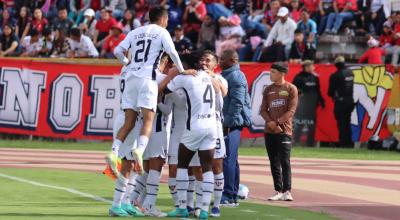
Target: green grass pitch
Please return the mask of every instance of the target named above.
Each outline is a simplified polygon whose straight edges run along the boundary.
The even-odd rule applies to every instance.
[[[112,197],[114,185],[112,181],[101,174],[86,172],[68,171],[45,169],[20,169],[0,168],[0,219],[9,220],[82,220],[90,220],[113,219],[107,216],[110,205],[105,202],[101,202],[88,198],[63,190],[44,187],[5,178],[2,174],[53,186],[62,187],[75,190],[104,198],[112,201]],[[256,220],[266,219],[277,220],[327,220],[336,219],[323,213],[315,213],[301,210],[263,205],[245,201],[240,203],[240,207],[234,208],[222,208],[222,215],[221,220],[247,219]],[[168,211],[172,209],[172,202],[167,188],[164,183],[161,188],[157,204],[160,209],[164,211]],[[146,216],[144,219],[153,219]]]

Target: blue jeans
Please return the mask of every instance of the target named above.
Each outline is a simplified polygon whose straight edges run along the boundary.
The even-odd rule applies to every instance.
[[[243,14],[245,15],[240,15],[241,23],[242,28],[247,32],[245,33],[253,32],[257,35],[264,39],[267,38],[267,30],[266,26],[260,23],[261,22],[256,22],[252,20],[249,19],[247,14]]]
[[[328,17],[326,29],[336,33],[337,32],[338,32],[343,22],[349,21],[353,19],[354,15],[352,12],[342,12],[338,13],[330,13]]]
[[[230,10],[222,4],[218,3],[211,3],[206,5],[207,12],[208,14],[212,14],[214,21],[217,22],[220,17],[223,16],[226,18],[229,18],[233,14],[231,10]]]
[[[225,139],[226,149],[226,157],[223,162],[223,170],[225,182],[224,189],[223,193],[226,197],[235,199],[237,196],[239,187],[240,177],[240,172],[238,158],[238,149],[240,142],[241,128],[233,128],[229,133]]]

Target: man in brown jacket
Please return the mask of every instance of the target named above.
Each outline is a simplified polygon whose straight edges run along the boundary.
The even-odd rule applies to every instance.
[[[274,83],[264,89],[262,104],[259,112],[265,121],[265,143],[268,154],[272,176],[273,176],[274,186],[276,193],[268,199],[274,201],[282,200],[287,201],[293,201],[291,193],[291,172],[290,157],[292,137],[292,120],[295,113],[298,101],[298,92],[295,86],[284,79],[285,76],[288,71],[287,65],[283,63],[274,63],[271,67],[270,79]]]

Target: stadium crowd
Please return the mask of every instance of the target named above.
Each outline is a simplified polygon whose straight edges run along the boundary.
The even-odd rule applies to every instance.
[[[353,36],[368,36],[368,44],[369,48],[359,61],[374,64],[383,64],[383,56],[390,55],[392,64],[397,65],[400,52],[400,0],[235,0],[79,0],[0,0],[0,49],[0,57],[10,56],[86,58],[91,57],[114,58],[112,51],[124,38],[129,31],[148,23],[148,10],[156,5],[161,5],[168,9],[169,15],[168,29],[179,52],[192,49],[213,50],[218,54],[227,49],[234,49],[238,51],[240,61],[270,62],[287,61],[298,63],[302,60],[314,60],[318,45],[318,38],[323,35],[336,35],[340,33]]]

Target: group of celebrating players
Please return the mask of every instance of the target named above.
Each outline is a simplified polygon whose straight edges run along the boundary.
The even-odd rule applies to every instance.
[[[123,65],[121,72],[121,110],[114,123],[114,140],[111,153],[105,158],[117,177],[112,207],[108,210],[111,216],[120,216],[187,217],[191,214],[201,219],[208,219],[211,200],[213,195],[214,199],[210,215],[214,217],[220,217],[220,203],[224,186],[223,163],[225,152],[222,123],[222,115],[223,97],[227,94],[228,88],[226,80],[213,72],[218,62],[217,56],[212,51],[204,51],[197,56],[190,54],[178,55],[170,35],[166,29],[168,22],[167,10],[156,7],[149,12],[150,24],[133,30],[127,36],[115,49],[114,54]],[[169,172],[168,186],[176,207],[173,211],[164,214],[156,207],[161,171],[168,158]],[[116,158],[121,158],[121,170],[117,169]],[[172,68],[169,64],[170,59],[175,64]],[[194,204],[194,191],[196,195],[196,204]]]

